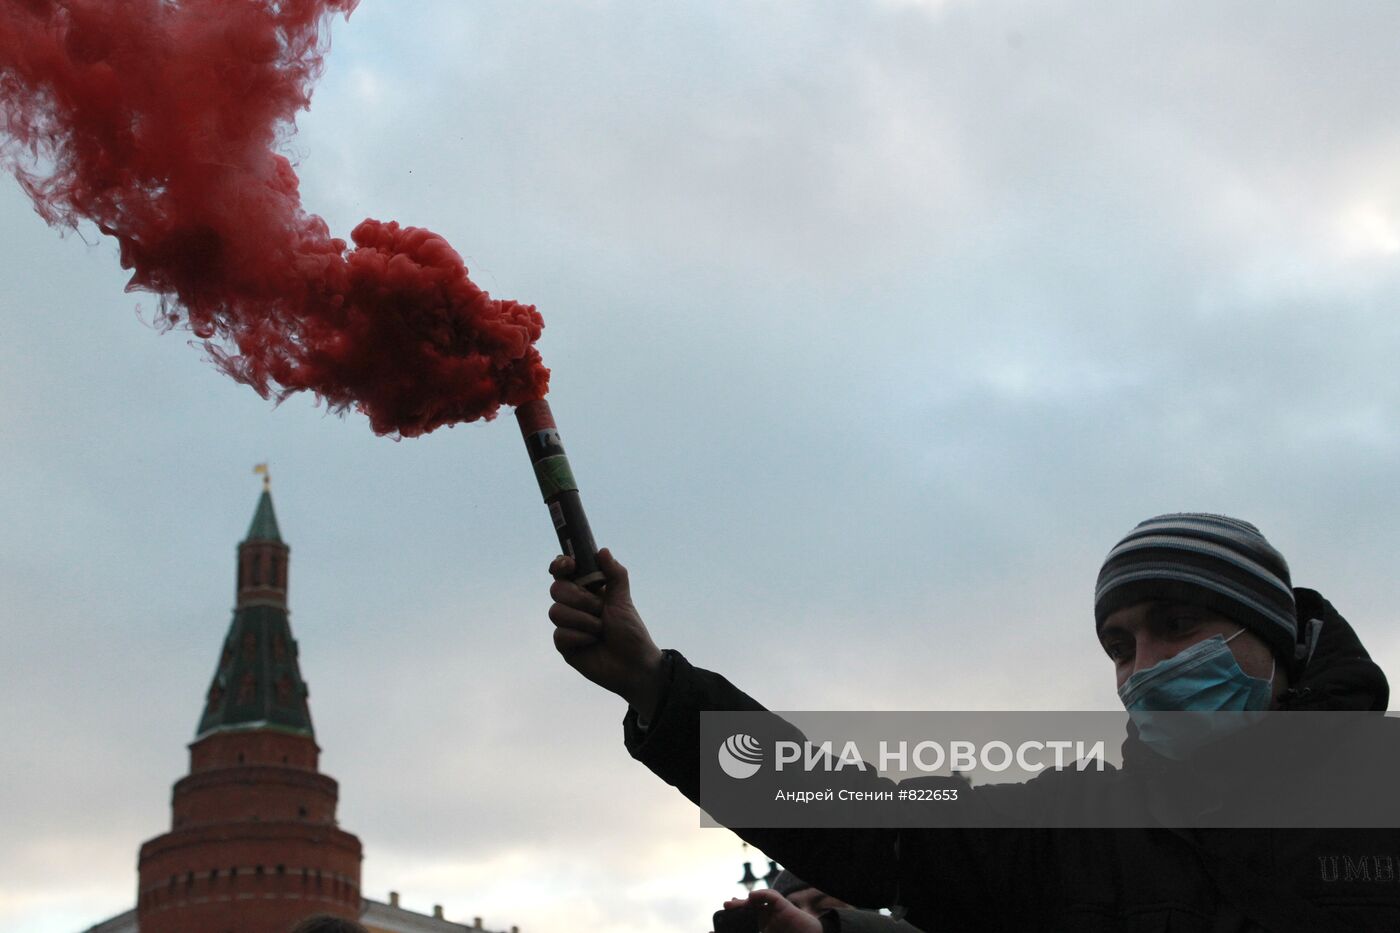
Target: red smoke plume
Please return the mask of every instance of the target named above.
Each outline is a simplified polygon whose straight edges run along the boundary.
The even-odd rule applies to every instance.
[[[429,231],[366,219],[352,231],[353,250],[301,206],[296,172],[274,148],[308,100],[324,54],[323,29],[331,13],[349,15],[359,0],[0,0],[0,129],[7,138],[0,153],[49,224],[72,226],[85,219],[119,242],[122,266],[133,271],[128,288],[158,293],[165,325],[187,324],[229,374],[269,397],[310,389],[335,410],[361,409],[376,432],[415,436],[454,422],[493,417],[501,404],[517,405],[545,395],[549,374],[534,347],[544,323],[533,306],[493,299],[471,282],[461,259],[445,240]]]

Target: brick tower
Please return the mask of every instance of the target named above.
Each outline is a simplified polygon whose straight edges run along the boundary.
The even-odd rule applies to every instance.
[[[171,831],[146,842],[140,849],[137,915],[140,933],[286,933],[299,919],[316,912],[357,920],[361,912],[360,875],[361,843],[336,825],[337,781],[318,772],[318,754],[296,648],[287,618],[288,548],[281,538],[266,482],[246,538],[238,547],[236,607],[190,753],[190,772],[173,786]]]

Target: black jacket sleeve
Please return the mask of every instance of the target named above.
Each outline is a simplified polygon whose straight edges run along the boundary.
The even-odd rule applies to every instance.
[[[629,710],[624,722],[624,739],[631,755],[694,802],[699,803],[700,712],[705,711],[764,711],[764,707],[720,675],[694,667],[677,652],[667,651],[664,659],[666,683],[655,718],[644,731],[638,726],[636,710]],[[740,836],[818,888],[859,906],[889,906],[896,898],[897,834],[895,830],[747,829],[736,830]]]
[[[997,925],[987,922],[997,904],[1036,898],[1033,879],[1050,877],[1042,872],[1046,855],[1042,833],[967,829],[902,829],[894,828],[740,828],[736,833],[814,886],[858,907],[905,908],[908,922],[928,928],[988,929]],[[655,717],[645,730],[639,728],[634,710],[624,720],[624,738],[630,754],[694,802],[699,803],[700,714],[704,711],[764,711],[763,706],[718,674],[692,666],[679,653],[668,651],[664,661],[666,682]],[[894,783],[871,774],[871,786],[894,787]]]

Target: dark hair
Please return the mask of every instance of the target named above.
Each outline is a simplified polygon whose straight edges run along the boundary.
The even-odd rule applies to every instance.
[[[365,927],[355,921],[332,916],[327,914],[319,914],[308,917],[300,922],[292,929],[290,933],[368,933]]]

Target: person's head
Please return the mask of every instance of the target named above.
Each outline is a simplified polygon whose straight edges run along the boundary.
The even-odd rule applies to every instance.
[[[1233,518],[1201,513],[1161,515],[1141,523],[1112,549],[1100,570],[1095,595],[1095,616],[1099,639],[1113,663],[1120,692],[1130,678],[1219,635],[1242,672],[1249,677],[1271,681],[1269,693],[1274,706],[1287,686],[1287,672],[1293,661],[1297,629],[1295,604],[1288,564],[1253,525]]]
[[[777,877],[771,886],[773,890],[782,895],[795,906],[812,916],[819,917],[825,910],[848,908],[849,904],[814,887],[785,869]]]
[[[357,922],[324,914],[320,914],[308,917],[300,922],[292,929],[291,933],[368,933],[365,927]]]

